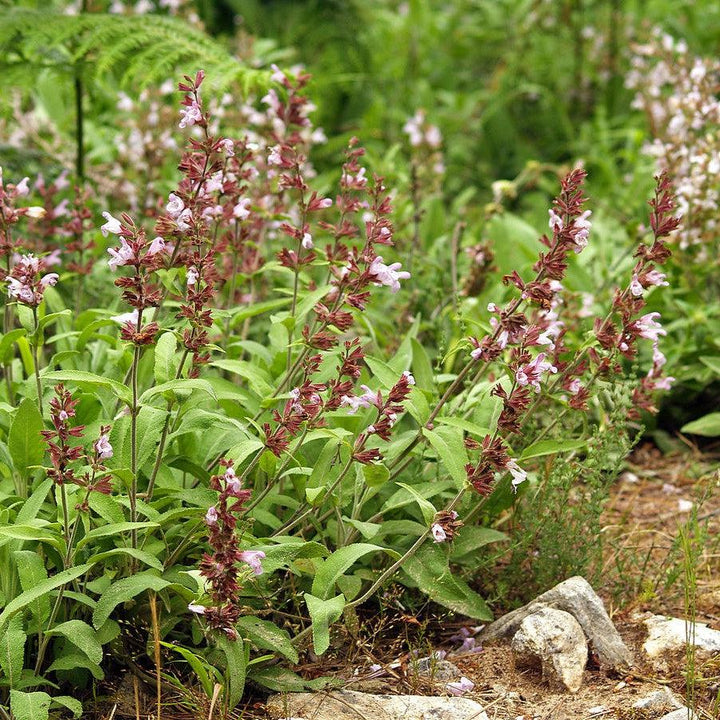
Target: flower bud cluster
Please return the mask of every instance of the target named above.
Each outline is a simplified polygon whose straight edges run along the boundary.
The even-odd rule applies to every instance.
[[[263,572],[261,562],[265,555],[262,551],[240,550],[240,534],[237,529],[237,516],[244,511],[243,506],[252,493],[242,487],[241,480],[236,476],[232,461],[222,460],[220,464],[224,469],[223,474],[211,476],[210,487],[219,493],[217,504],[208,509],[205,519],[208,530],[209,543],[212,551],[204,554],[200,564],[201,575],[208,581],[208,593],[213,605],[208,607],[192,603],[188,609],[203,616],[211,629],[218,630],[234,641],[238,636],[234,626],[242,613],[239,596],[242,580],[250,575],[259,575]]]
[[[137,346],[152,344],[159,330],[157,322],[143,323],[143,314],[145,310],[159,305],[161,298],[161,291],[153,281],[153,274],[159,269],[165,266],[168,249],[167,244],[163,238],[159,236],[148,242],[144,229],[137,227],[130,216],[123,213],[120,221],[108,213],[103,212],[106,222],[101,228],[103,235],[113,234],[119,236],[120,246],[107,250],[111,257],[108,264],[113,271],[120,267],[132,268],[132,275],[122,276],[115,280],[115,285],[123,290],[122,297],[134,309],[132,313],[114,318],[122,324],[121,337]]]
[[[17,184],[4,182],[2,166],[0,168],[0,260],[4,260],[0,265],[0,281],[5,280],[9,273],[14,256],[20,248],[25,247],[29,244],[14,235],[15,227],[23,218],[40,219],[45,213],[45,209],[39,206],[18,206],[18,201],[28,196],[30,192],[29,185],[29,178],[25,177]]]
[[[74,484],[86,489],[85,498],[78,508],[87,511],[87,498],[92,491],[108,494],[112,493],[112,487],[103,461],[113,456],[113,449],[109,441],[110,426],[101,426],[99,438],[94,442],[90,454],[84,451],[82,444],[71,444],[71,438],[80,439],[84,437],[84,425],[71,426],[70,421],[76,414],[75,409],[79,401],[73,398],[70,392],[60,383],[54,389],[55,395],[50,402],[50,417],[54,429],[40,431],[48,447],[53,468],[46,473],[57,485]],[[90,471],[77,475],[75,467],[82,461],[90,467]]]
[[[645,149],[646,153],[656,158],[660,170],[667,170],[674,178],[678,212],[685,220],[674,238],[680,250],[701,262],[715,263],[718,207],[720,199],[720,63],[717,59],[692,57],[685,42],[657,32],[652,42],[636,46],[632,71],[626,76],[626,85],[637,92],[632,105],[646,113],[653,140]]]
[[[44,273],[45,265],[44,259],[37,258],[32,254],[19,256],[7,279],[7,290],[8,296],[29,307],[36,307],[42,302],[44,293],[47,287],[54,286],[57,282],[59,277],[57,273]]]

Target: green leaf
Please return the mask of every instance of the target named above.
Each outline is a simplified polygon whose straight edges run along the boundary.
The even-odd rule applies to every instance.
[[[60,705],[71,711],[74,718],[81,718],[83,711],[82,703],[78,700],[69,696],[52,696],[52,703]]]
[[[156,395],[167,392],[174,393],[200,390],[210,395],[214,400],[218,400],[215,391],[210,383],[202,379],[174,379],[153,387],[145,391],[140,397],[139,402],[144,403]]]
[[[584,447],[588,442],[585,440],[569,440],[565,441],[549,440],[545,440],[533,444],[524,449],[519,458],[520,461],[553,454],[566,452]]]
[[[323,600],[327,600],[334,591],[336,580],[359,559],[370,553],[380,551],[394,555],[393,551],[376,545],[364,543],[357,543],[340,548],[334,552],[318,566],[312,587],[312,594]]]
[[[214,681],[218,671],[212,666],[202,657],[179,645],[160,641],[160,646],[177,653],[187,661],[196,677],[200,682],[208,698],[212,697],[213,691]],[[212,673],[213,678],[209,677]]]
[[[21,586],[24,591],[29,590],[48,579],[47,571],[42,558],[37,552],[28,550],[15,550],[13,554]],[[37,624],[39,629],[49,616],[50,612],[50,598],[46,595],[41,595],[30,604],[30,611]]]
[[[362,474],[367,485],[372,488],[376,488],[381,486],[390,478],[390,471],[383,463],[379,463],[375,464],[362,464]]]
[[[434,505],[422,496],[411,486],[405,483],[397,482],[396,484],[409,492],[413,497],[419,506],[426,526],[430,526],[434,518],[437,511]]]
[[[162,572],[164,570],[164,566],[156,556],[148,552],[134,548],[117,548],[93,555],[87,560],[90,562],[103,562],[109,558],[119,555],[127,555],[132,557],[149,566]]]
[[[424,593],[428,595],[433,601],[453,611],[472,618],[485,621],[492,620],[493,616],[482,597],[476,593],[461,579],[453,574],[449,567],[447,558],[439,545],[433,543],[422,546],[418,552],[404,563],[402,568]]]
[[[378,359],[366,356],[365,361],[372,372],[372,375],[377,378],[386,389],[392,388],[400,378],[401,372],[397,372],[384,362]]]
[[[464,467],[468,462],[462,434],[458,429],[450,428],[439,428],[433,431],[423,427],[423,434],[428,440],[452,478],[458,490],[462,489],[467,484],[467,474]]]
[[[48,543],[59,551],[63,551],[64,547],[64,542],[59,533],[30,524],[28,525],[15,525],[0,527],[0,538],[9,538],[26,541],[34,540]],[[0,545],[5,544],[1,540]]]
[[[238,620],[237,627],[245,637],[261,649],[266,649],[281,653],[293,664],[297,664],[299,660],[298,652],[292,644],[288,633],[270,621],[260,619],[254,616],[243,616]]]
[[[44,692],[33,692],[27,693],[15,690],[10,690],[10,708],[13,714],[14,720],[48,720],[51,701],[51,696]]]
[[[10,331],[2,336],[0,340],[0,362],[5,361],[6,356],[9,352],[11,347],[18,339],[27,335],[27,331],[23,328],[19,328]]]
[[[218,360],[211,363],[212,366],[240,376],[246,379],[251,390],[261,397],[265,397],[271,395],[273,391],[272,379],[267,373],[250,362],[238,360]]]
[[[100,389],[109,389],[120,400],[128,405],[132,405],[132,392],[128,387],[118,381],[103,377],[87,371],[74,370],[72,371],[59,371],[47,372],[42,376],[43,380],[53,383],[60,382],[65,382],[74,384],[81,388],[89,388],[93,390]]]
[[[457,418],[450,416],[436,417],[435,423],[442,424],[460,428],[479,438],[483,438],[487,435],[492,435],[492,430],[488,427],[482,426],[470,421],[465,420],[461,418]]]
[[[413,485],[413,490],[424,499],[428,499],[434,497],[443,493],[455,485],[451,480],[437,482],[430,482],[420,483]],[[406,487],[401,487],[387,500],[383,506],[382,511],[384,513],[403,507],[415,501],[415,495],[409,492]]]
[[[720,357],[714,356],[703,356],[698,359],[715,373],[715,374],[720,375]]]
[[[160,384],[165,383],[175,378],[177,371],[177,364],[175,361],[175,356],[177,345],[177,339],[173,332],[165,332],[160,337],[155,345],[154,366],[154,375],[156,383]]]
[[[266,555],[262,562],[264,572],[270,574],[278,569],[290,566],[294,560],[308,558],[322,557],[328,554],[327,548],[322,544],[311,541],[302,541],[297,538],[292,538],[290,542],[284,542],[274,545],[253,546],[253,550],[262,550]]]
[[[100,666],[90,661],[87,656],[81,653],[66,651],[61,655],[56,657],[46,672],[51,672],[59,670],[74,671],[78,669],[87,669],[96,679],[101,680],[104,678],[104,672]]]
[[[418,424],[422,427],[426,424],[430,416],[431,412],[425,392],[417,387],[413,387],[408,397],[404,402],[408,412]]]
[[[79,549],[88,543],[98,538],[115,535],[120,535],[123,533],[129,532],[134,529],[140,529],[152,527],[159,527],[159,524],[155,522],[136,522],[122,521],[124,522],[110,524],[101,526],[90,531],[77,543],[76,548]]]
[[[101,596],[93,613],[93,624],[95,628],[100,628],[110,616],[113,611],[118,605],[131,599],[143,592],[151,589],[157,592],[167,587],[170,583],[154,574],[142,572],[120,580],[112,584]]]
[[[264,447],[264,443],[256,438],[253,437],[247,438],[236,444],[225,453],[225,458],[232,459],[237,466],[241,465],[249,456],[258,451]]]
[[[304,597],[312,623],[313,644],[315,653],[321,656],[328,648],[330,643],[329,626],[340,618],[345,606],[345,598],[342,594],[329,599],[322,599],[308,593],[304,593]]]
[[[291,298],[283,298],[254,304],[241,308],[232,314],[231,328],[235,328],[246,319],[261,314],[272,311],[291,304]]]
[[[468,525],[461,528],[452,543],[451,548],[451,555],[454,560],[470,554],[474,554],[477,550],[486,545],[491,543],[503,541],[509,539],[506,534],[491,528]]]
[[[279,666],[271,666],[251,670],[250,676],[253,681],[264,687],[277,692],[299,692],[303,690],[307,687],[306,681],[301,677],[287,668]]]
[[[26,523],[35,519],[47,497],[49,491],[53,484],[52,478],[47,478],[41,483],[27,500],[23,504],[16,517],[16,523]]]
[[[681,432],[709,437],[715,437],[720,436],[720,412],[714,412],[686,424],[681,428]]]
[[[347,523],[358,530],[365,539],[369,540],[376,536],[382,527],[382,524],[361,521],[343,516],[343,521]]]
[[[27,637],[23,627],[22,617],[17,615],[11,619],[5,632],[0,635],[0,666],[11,688],[16,687],[21,677],[24,663],[24,654]]]
[[[67,621],[56,626],[46,633],[48,636],[57,635],[63,636],[86,655],[90,662],[98,665],[101,663],[103,656],[102,646],[97,639],[96,631],[89,624],[77,619]]]
[[[64,317],[71,317],[72,312],[69,308],[64,310],[46,315],[38,321],[38,329],[41,331],[46,327],[53,324],[59,320]]]
[[[43,421],[35,401],[25,397],[18,408],[9,431],[8,442],[8,448],[16,470],[22,477],[27,478],[30,473],[29,466],[41,464],[45,451],[45,446],[40,434],[44,426]]]
[[[88,563],[62,571],[46,580],[42,581],[13,599],[4,609],[0,616],[0,634],[4,631],[5,626],[14,615],[19,611],[30,605],[35,601],[55,589],[62,586],[83,575],[92,567],[92,563]]]
[[[247,665],[247,656],[242,638],[232,641],[226,637],[220,637],[216,642],[225,655],[227,662],[227,666],[225,675],[226,683],[226,701],[230,710],[236,707],[242,698],[245,684]]]
[[[412,350],[412,367],[413,375],[416,381],[416,388],[432,392],[434,388],[434,376],[432,366],[429,358],[423,346],[414,337],[411,342]]]

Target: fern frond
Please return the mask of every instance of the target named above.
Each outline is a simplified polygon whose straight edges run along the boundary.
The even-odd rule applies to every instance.
[[[271,85],[270,72],[248,67],[230,54],[225,47],[204,33],[170,17],[148,15],[139,17],[93,14],[73,16],[36,11],[25,8],[14,8],[0,12],[0,70],[16,78],[22,73],[26,83],[32,80],[40,69],[50,66],[76,73],[81,72],[86,79],[97,80],[112,74],[125,87],[142,88],[176,77],[178,73],[193,73],[200,68],[205,70],[208,83],[219,91],[237,83],[245,92],[265,92]]]

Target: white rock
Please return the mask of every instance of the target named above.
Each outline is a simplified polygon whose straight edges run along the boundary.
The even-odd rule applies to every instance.
[[[659,720],[700,720],[699,716],[697,715],[686,707],[682,707],[662,716]]]
[[[503,616],[484,629],[477,637],[478,641],[485,642],[510,637],[514,634],[524,618],[543,607],[551,607],[571,613],[579,623],[599,660],[603,665],[619,671],[624,671],[632,665],[632,655],[622,640],[605,610],[603,603],[586,580],[578,575],[564,581],[537,597],[534,601]]]
[[[489,720],[481,705],[469,698],[455,697],[438,697],[377,695],[345,690],[339,690],[328,693],[293,693],[270,696],[267,703],[267,709],[271,718],[306,717],[316,720],[357,720],[362,717],[375,720]]]
[[[453,663],[444,659],[429,657],[424,657],[410,663],[410,671],[415,673],[421,677],[426,677],[435,681],[450,681],[459,679],[462,673],[458,667]]]
[[[633,704],[632,708],[662,710],[668,708],[678,709],[684,707],[682,703],[668,687],[663,687],[639,699]]]
[[[524,619],[510,644],[520,663],[532,662],[533,657],[539,659],[542,669],[543,678],[552,685],[573,693],[578,691],[582,683],[582,678],[588,655],[587,642],[582,627],[570,613],[545,606]]]
[[[720,631],[709,629],[705,623],[695,623],[693,633],[693,624],[682,619],[657,615],[653,615],[643,621],[648,629],[648,637],[643,646],[645,652],[651,658],[656,658],[669,651],[673,651],[685,648],[688,638],[695,647],[710,653],[720,652]]]

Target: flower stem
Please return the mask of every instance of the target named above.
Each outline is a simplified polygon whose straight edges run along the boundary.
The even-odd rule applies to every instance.
[[[137,509],[136,505],[137,497],[137,420],[139,412],[138,401],[138,368],[140,356],[140,347],[136,345],[134,351],[131,372],[132,405],[130,409],[131,421],[131,446],[130,467],[132,476],[130,494],[129,498],[131,522],[137,522]],[[131,546],[133,549],[137,548],[137,529],[131,530]],[[139,313],[138,322],[139,326],[141,322],[141,313]]]
[[[33,342],[33,354],[34,370],[38,400],[38,405],[41,416],[43,411],[42,398],[42,387],[39,370],[40,358],[40,331],[37,313],[37,306],[33,306],[33,316],[35,324],[35,329]]]

